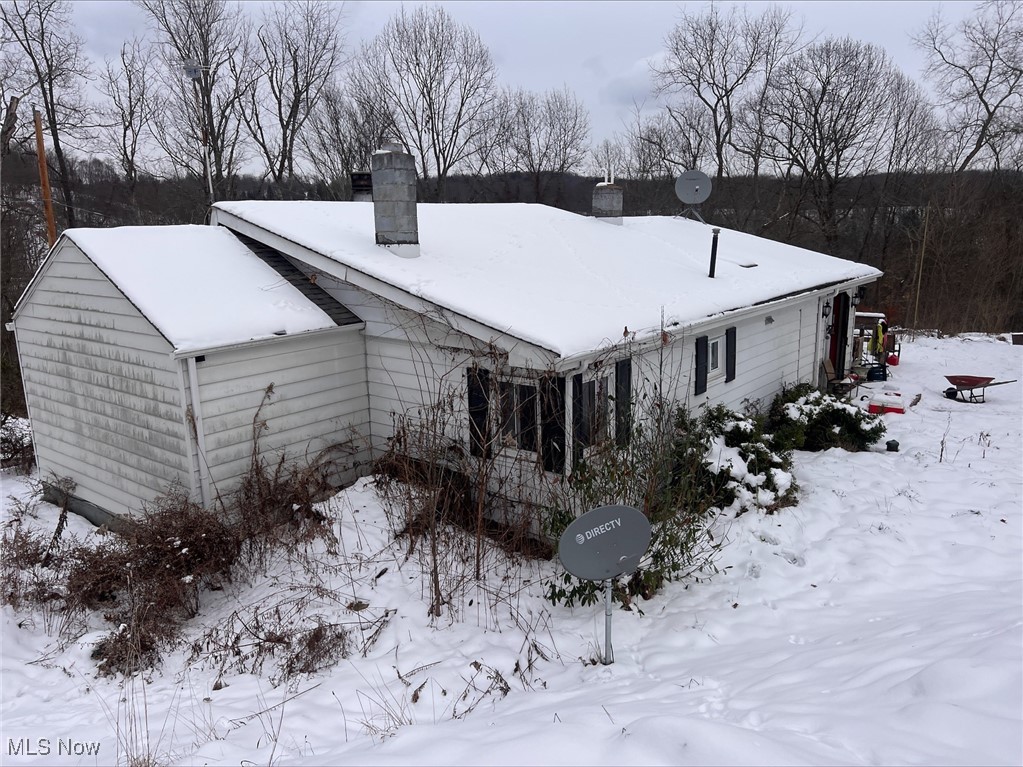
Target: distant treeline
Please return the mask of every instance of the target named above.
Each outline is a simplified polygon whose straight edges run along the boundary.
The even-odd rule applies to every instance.
[[[847,178],[835,189],[837,231],[824,228],[799,179],[725,177],[715,184],[711,198],[697,209],[707,224],[734,229],[875,266],[886,274],[868,293],[860,309],[885,311],[894,325],[955,331],[1004,332],[1023,328],[1023,174],[1011,171],[970,171],[965,173],[880,175]],[[131,189],[113,167],[97,159],[74,164],[79,227],[204,223],[208,207],[203,185],[199,179],[139,177]],[[45,227],[34,156],[13,152],[3,162],[2,293],[4,323],[10,320],[14,306],[46,252]],[[513,173],[487,176],[450,176],[443,194],[450,203],[539,202],[583,214],[591,212],[593,188],[601,179],[565,173],[546,175],[539,186],[531,174]],[[232,178],[236,199],[351,200],[350,183],[293,179],[283,184],[243,175]],[[614,182],[623,187],[624,215],[683,215],[684,207],[675,196],[673,179],[618,179]],[[21,393],[12,334],[3,331],[3,390],[5,411],[20,410]],[[421,182],[420,201],[429,201],[436,192],[429,182]]]

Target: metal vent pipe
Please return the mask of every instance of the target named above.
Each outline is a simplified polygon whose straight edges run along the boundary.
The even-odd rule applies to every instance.
[[[715,277],[716,264],[718,244],[718,237],[720,232],[720,228],[713,228],[712,230],[713,236],[712,241],[710,261],[709,275],[710,279]]]

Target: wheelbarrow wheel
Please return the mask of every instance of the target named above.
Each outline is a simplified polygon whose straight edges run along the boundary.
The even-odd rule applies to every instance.
[[[958,390],[954,387],[950,387],[944,390],[944,395],[949,399],[956,399],[958,394]]]

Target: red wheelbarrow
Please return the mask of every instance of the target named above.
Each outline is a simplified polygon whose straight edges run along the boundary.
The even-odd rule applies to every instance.
[[[944,376],[952,386],[944,390],[945,396],[950,399],[956,399],[961,397],[964,402],[981,403],[985,401],[985,392],[988,387],[1012,383],[1016,382],[1016,380],[994,382],[994,377],[964,375]]]

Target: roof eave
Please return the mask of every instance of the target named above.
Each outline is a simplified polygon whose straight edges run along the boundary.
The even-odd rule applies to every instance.
[[[365,326],[365,322],[358,322],[315,329],[286,334],[265,336],[232,342],[227,342],[192,348],[186,348],[176,347],[170,354],[171,359],[177,360],[258,346],[270,343],[280,342],[288,339],[305,338],[311,336],[339,331],[361,331]]]
[[[16,321],[21,310],[37,286],[40,276],[48,267],[60,247],[65,240],[71,241],[67,237],[65,233],[61,233],[56,241],[42,261],[19,298],[15,304],[11,317],[12,321]]]
[[[702,326],[734,318],[770,307],[794,298],[822,295],[831,291],[835,288],[847,289],[874,282],[882,276],[882,271],[872,275],[867,275],[828,282],[764,300],[748,305],[725,310],[705,317],[688,321],[677,321],[662,330],[668,334],[670,343]],[[642,352],[654,346],[664,343],[662,334],[655,329],[639,340],[626,339],[598,348],[580,351],[567,355],[558,361],[557,368],[561,372],[575,370],[590,359],[607,353],[618,346],[628,344],[632,353]]]

